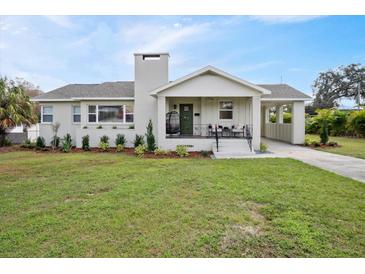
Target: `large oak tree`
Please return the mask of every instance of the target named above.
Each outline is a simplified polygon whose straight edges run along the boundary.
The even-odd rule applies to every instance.
[[[355,100],[359,105],[360,101],[359,94],[363,99],[365,96],[365,67],[360,64],[351,64],[347,66],[341,66],[335,69],[320,73],[313,86],[314,95],[313,108],[328,108],[337,107],[339,104],[339,99],[345,98]]]

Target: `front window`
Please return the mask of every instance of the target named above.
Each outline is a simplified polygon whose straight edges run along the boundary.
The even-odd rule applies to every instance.
[[[80,123],[81,119],[81,115],[80,106],[73,106],[73,122],[76,123]]]
[[[97,120],[97,115],[96,106],[94,105],[89,105],[88,108],[88,122],[93,123],[95,123]]]
[[[41,122],[44,123],[52,123],[53,121],[53,107],[51,106],[44,106],[42,107],[42,111]]]
[[[219,104],[219,119],[222,120],[232,120],[233,118],[233,102],[231,101],[220,101]]]
[[[133,123],[134,119],[133,106],[121,105],[88,105],[88,122],[91,123]]]
[[[98,106],[98,122],[105,123],[123,123],[124,121],[124,107],[122,106],[100,106],[102,105]]]
[[[131,106],[125,106],[125,113],[126,111],[125,121],[128,123],[132,123],[134,122],[134,118],[133,107]]]

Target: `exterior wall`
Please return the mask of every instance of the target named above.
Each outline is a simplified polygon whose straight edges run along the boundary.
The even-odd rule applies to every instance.
[[[104,135],[109,136],[109,143],[110,147],[115,147],[115,141],[117,134],[124,134],[126,139],[126,147],[133,147],[133,142],[136,133],[134,129],[122,128],[113,129],[112,126],[105,126],[101,129],[97,129],[96,126],[90,126],[86,129],[80,128],[76,131],[76,139],[75,137],[77,147],[82,147],[82,137],[89,134],[89,141],[90,147],[98,147],[100,142],[100,138]]]
[[[168,54],[161,54],[159,60],[144,60],[142,54],[135,54],[135,127],[137,134],[144,134],[149,120],[150,118],[153,122],[155,134],[157,133],[156,127],[157,121],[157,99],[149,94],[154,89],[168,83],[168,61],[169,57]]]
[[[102,123],[88,123],[88,105],[124,105],[133,106],[135,102],[128,100],[124,101],[118,100],[110,101],[93,101],[71,102],[51,102],[41,105],[48,106],[53,106],[53,124],[57,122],[61,123],[58,132],[58,136],[62,138],[64,136],[68,133],[70,134],[74,145],[81,148],[81,137],[88,134],[90,138],[90,147],[97,147],[101,136],[106,135],[109,137],[110,146],[114,146],[114,141],[117,134],[125,134],[127,141],[127,146],[131,146],[132,143],[135,137],[135,129],[129,129],[131,124],[109,123],[108,124]],[[50,145],[53,136],[52,125],[51,123],[39,123],[39,136],[44,137],[47,145]],[[73,118],[72,107],[74,106],[80,106],[81,116],[81,123],[73,123]],[[97,125],[101,125],[103,129],[97,129]],[[113,130],[113,126],[118,127]]]
[[[260,96],[261,93],[251,88],[225,78],[221,76],[209,74],[204,74],[191,79],[165,90],[160,93],[160,96],[173,97],[243,97]]]
[[[53,106],[53,124],[57,122],[61,123],[58,132],[58,136],[62,137],[68,133],[69,133],[74,141],[73,145],[75,146],[76,130],[80,128],[80,123],[73,123],[72,110],[72,105],[80,105],[80,103],[74,102],[75,103],[65,102],[51,102],[47,103],[42,103],[41,106]],[[52,123],[39,123],[39,135],[45,138],[46,145],[50,145],[53,135],[52,127]]]

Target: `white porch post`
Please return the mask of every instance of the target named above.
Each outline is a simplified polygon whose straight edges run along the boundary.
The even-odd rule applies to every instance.
[[[280,124],[278,123],[282,124],[283,122],[283,106],[281,105],[276,105],[276,124]]]
[[[257,150],[260,148],[260,144],[261,134],[260,135],[261,128],[261,124],[260,126],[261,120],[261,98],[258,96],[253,96],[252,99],[252,132],[253,138],[252,140],[253,148]]]
[[[303,101],[299,101],[297,102],[293,102],[292,107],[292,111],[291,132],[291,143],[294,144],[302,144],[304,143],[305,133],[305,112],[304,103]]]
[[[159,147],[164,148],[165,143],[166,139],[166,97],[162,96],[158,96],[157,101],[157,143]]]

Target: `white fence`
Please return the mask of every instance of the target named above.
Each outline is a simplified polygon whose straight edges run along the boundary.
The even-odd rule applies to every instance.
[[[266,123],[265,126],[265,130],[264,134],[267,138],[279,140],[287,142],[291,142],[291,137],[292,125],[288,123],[277,124],[275,123]]]

